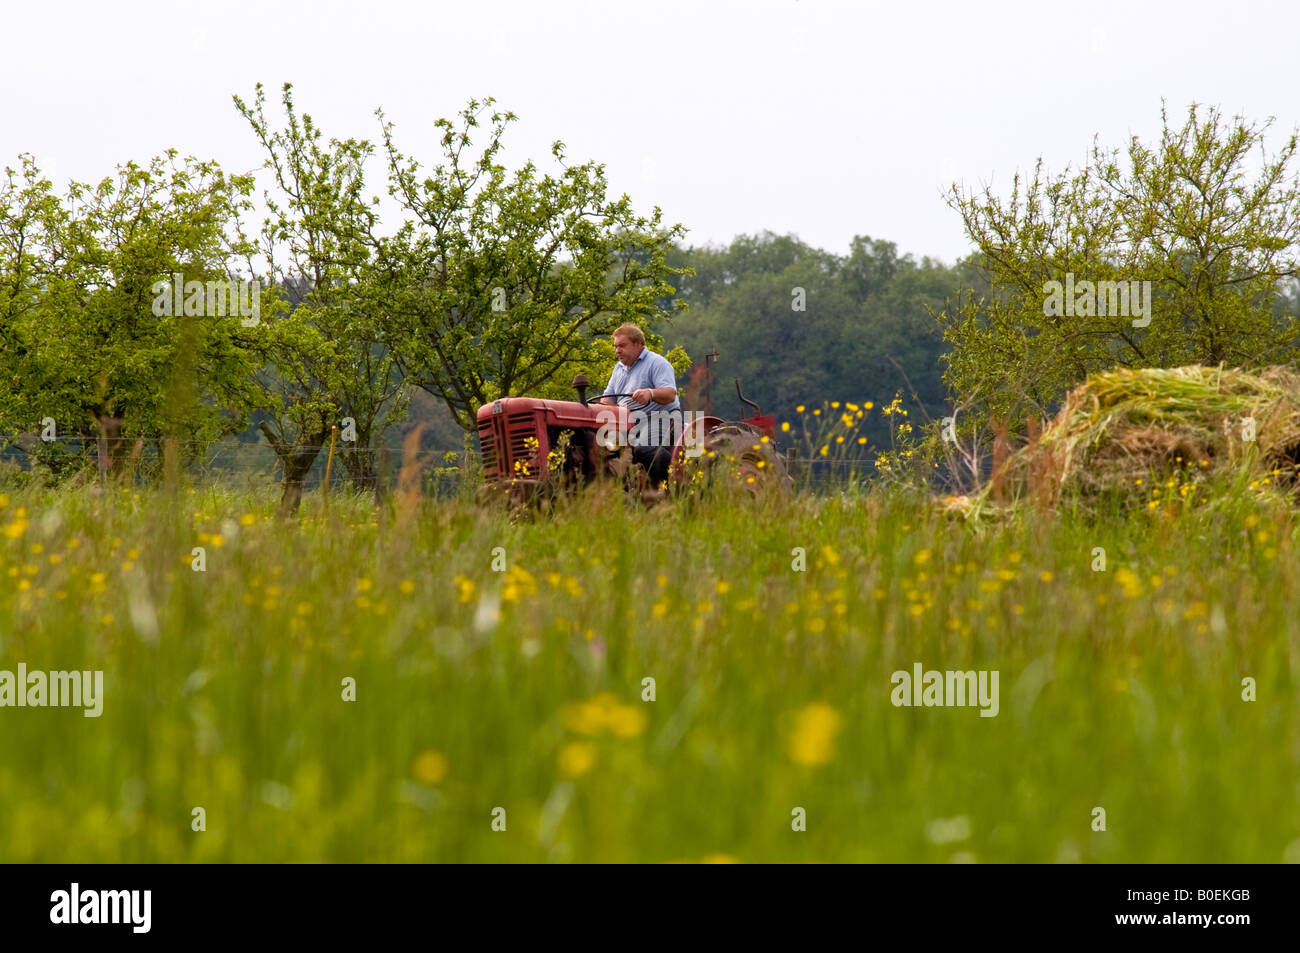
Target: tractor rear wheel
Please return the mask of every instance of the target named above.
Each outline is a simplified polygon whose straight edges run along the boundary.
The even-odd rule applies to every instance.
[[[709,483],[714,484],[729,477],[738,488],[755,495],[768,490],[789,490],[793,483],[785,458],[777,450],[774,443],[760,431],[742,424],[721,424],[705,436],[703,454],[693,462],[702,465]]]

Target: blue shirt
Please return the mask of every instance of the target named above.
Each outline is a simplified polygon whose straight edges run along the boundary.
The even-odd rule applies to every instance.
[[[652,389],[666,387],[676,388],[674,370],[665,357],[644,348],[630,368],[618,362],[615,366],[604,394],[629,394],[639,389]],[[648,405],[640,405],[626,399],[619,400],[630,408],[655,412],[681,411],[680,403],[675,393],[673,401],[665,405],[653,402]]]

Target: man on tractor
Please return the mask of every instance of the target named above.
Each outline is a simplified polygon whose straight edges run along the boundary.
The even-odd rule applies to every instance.
[[[647,426],[635,429],[629,436],[633,462],[643,465],[652,486],[657,487],[668,479],[673,444],[678,437],[681,407],[677,395],[674,370],[666,358],[646,348],[644,334],[635,324],[625,323],[613,332],[614,348],[618,359],[602,399],[605,404],[623,403],[633,412],[647,414]]]

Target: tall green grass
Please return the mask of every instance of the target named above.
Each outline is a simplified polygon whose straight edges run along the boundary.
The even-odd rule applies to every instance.
[[[424,501],[414,513],[343,496],[307,498],[299,521],[275,522],[273,498],[216,491],[11,491],[0,508],[0,669],[103,669],[106,695],[101,718],[61,708],[0,708],[0,861],[898,861],[1271,862],[1300,859],[1299,579],[1293,511],[1225,488],[1212,505],[1092,516],[1020,514],[980,528],[888,492],[687,503],[648,510],[594,492],[522,521],[461,501]],[[999,710],[891,705],[891,673],[924,668],[999,671]],[[191,550],[203,546],[207,571],[190,570]],[[806,831],[791,830],[794,808],[805,809]],[[1245,677],[1254,678],[1256,701],[1242,700]],[[356,701],[344,701],[343,679],[355,679]],[[505,808],[505,831],[491,829],[496,807]],[[195,807],[205,811],[206,831],[192,830]],[[1094,808],[1105,809],[1106,831],[1094,830]]]

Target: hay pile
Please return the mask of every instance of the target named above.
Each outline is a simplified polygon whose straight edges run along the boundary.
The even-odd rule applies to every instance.
[[[1223,367],[1192,366],[1172,369],[1120,369],[1094,375],[1070,392],[1060,412],[1037,439],[1007,459],[1003,475],[986,486],[1017,497],[1024,493],[1051,506],[1068,493],[1090,498],[1109,490],[1139,497],[1152,478],[1177,475],[1180,482],[1206,482],[1227,475],[1249,477],[1271,485],[1295,487],[1300,465],[1300,374],[1290,367],[1274,366],[1255,374]]]

